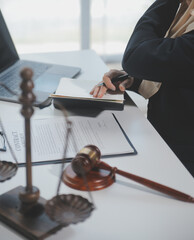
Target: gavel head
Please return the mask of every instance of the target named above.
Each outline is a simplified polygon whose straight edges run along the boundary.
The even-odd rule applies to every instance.
[[[92,145],[88,145],[81,149],[80,151],[72,161],[71,165],[73,170],[78,176],[86,174],[97,165],[100,161],[101,153],[97,146]]]

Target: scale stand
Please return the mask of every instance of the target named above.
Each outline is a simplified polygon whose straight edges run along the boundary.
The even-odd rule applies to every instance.
[[[31,69],[24,69],[21,73],[22,80],[23,80],[21,85],[22,93],[20,100],[23,106],[22,107],[21,113],[25,118],[25,127],[26,149],[26,174],[27,186],[25,187],[19,186],[7,192],[0,196],[0,220],[23,235],[29,239],[36,240],[40,240],[59,230],[62,226],[61,224],[51,220],[45,213],[45,208],[46,200],[39,196],[40,194],[39,189],[33,186],[32,185],[31,157],[31,144],[30,123],[30,119],[34,111],[31,104],[35,101],[35,96],[32,91],[33,87],[34,87],[32,79],[33,73]]]
[[[86,199],[78,195],[70,194],[59,194],[59,191],[62,180],[62,176],[64,165],[64,161],[61,167],[61,173],[57,189],[57,194],[51,200],[46,200],[40,196],[40,193],[38,188],[32,185],[31,156],[31,142],[30,123],[30,119],[33,113],[32,103],[34,102],[35,97],[32,91],[34,86],[33,84],[32,77],[33,73],[31,69],[24,69],[21,73],[22,80],[23,80],[21,85],[22,93],[20,100],[23,106],[21,112],[25,119],[26,161],[26,178],[27,182],[26,187],[19,186],[0,196],[0,220],[31,240],[40,240],[45,238],[62,228],[67,226],[70,224],[77,224],[78,222],[82,222],[91,215],[91,213],[95,208],[93,203],[91,203]],[[18,162],[8,140],[7,141],[9,147],[16,162],[16,164],[12,163],[13,162],[0,161],[0,182],[4,182],[12,177],[16,174],[18,167]],[[71,123],[67,118],[67,114],[64,108],[60,104],[55,103],[63,112],[67,126],[67,131],[65,140],[64,157],[65,159],[68,143],[68,139],[71,129]],[[3,126],[0,120],[0,125],[3,131]],[[17,95],[14,93],[9,89],[11,93]],[[7,89],[9,88],[3,86]]]
[[[60,230],[62,226],[56,222],[53,221],[45,214],[44,207],[47,201],[41,197],[39,197],[38,201],[33,205],[27,203],[26,206],[22,203],[19,197],[20,193],[26,191],[26,188],[22,187],[23,186],[19,186],[0,196],[0,220],[23,235],[28,239],[35,240],[40,240],[45,238],[59,230]],[[26,214],[23,213],[22,210],[25,207],[28,209]]]

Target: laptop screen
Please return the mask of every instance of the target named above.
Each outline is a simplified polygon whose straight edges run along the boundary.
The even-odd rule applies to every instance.
[[[10,35],[5,22],[2,14],[0,10],[0,72],[4,71],[7,68],[17,61],[19,58],[19,57],[16,50]]]

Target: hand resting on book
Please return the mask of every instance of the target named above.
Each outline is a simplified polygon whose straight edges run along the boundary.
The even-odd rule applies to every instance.
[[[114,93],[114,94],[123,92],[133,84],[133,79],[132,77],[128,77],[126,80],[120,81],[117,82],[113,84],[110,80],[121,75],[126,74],[126,72],[124,71],[113,69],[108,72],[104,74],[103,79],[99,84],[95,85],[91,91],[90,90],[90,94],[97,98],[102,98],[108,90],[109,93]]]

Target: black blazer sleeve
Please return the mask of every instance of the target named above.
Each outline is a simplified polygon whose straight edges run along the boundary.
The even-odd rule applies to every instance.
[[[164,38],[164,37],[174,18],[179,6],[179,0],[156,0],[140,19],[137,24],[125,50],[122,63],[123,68],[129,75],[139,79],[144,79],[159,82],[175,83],[183,85],[183,81],[189,83],[194,83],[194,31],[192,31],[174,39],[170,38]]]

